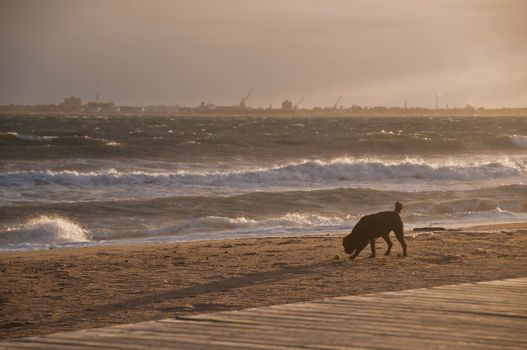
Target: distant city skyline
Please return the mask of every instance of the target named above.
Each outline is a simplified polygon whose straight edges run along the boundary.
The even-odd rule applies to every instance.
[[[339,105],[435,107],[437,101],[439,107],[462,107],[468,104],[489,107],[527,107],[527,25],[527,2],[520,0],[480,0],[476,1],[410,0],[393,1],[341,0],[324,1],[306,0],[267,1],[263,2],[236,0],[153,1],[121,0],[65,1],[0,0],[0,104],[36,104],[61,103],[64,97],[75,95],[85,101],[95,101],[97,93],[102,101],[112,101],[119,105],[170,105],[193,106],[209,101],[217,105],[238,105],[250,88],[254,89],[246,105],[279,108],[282,101],[288,99],[295,103],[303,97],[302,108],[332,106],[339,99]]]
[[[78,106],[95,105],[110,105],[114,107],[177,107],[195,109],[204,108],[233,108],[242,110],[261,109],[284,109],[284,105],[291,106],[287,109],[313,110],[311,109],[347,109],[356,107],[368,109],[379,108],[423,109],[434,110],[477,108],[482,108],[491,110],[508,109],[527,109],[527,106],[494,106],[492,107],[472,104],[468,103],[464,105],[454,106],[446,102],[439,103],[439,95],[435,95],[435,106],[410,105],[404,100],[402,104],[396,105],[385,105],[381,104],[375,105],[365,105],[355,104],[345,105],[341,103],[336,103],[342,99],[340,98],[332,104],[306,106],[302,104],[305,98],[301,97],[298,101],[292,101],[286,98],[277,104],[261,105],[253,105],[247,102],[242,105],[241,103],[221,104],[217,104],[210,100],[202,101],[195,105],[189,105],[178,103],[138,104],[125,104],[103,99],[97,93],[94,98],[86,98],[72,95],[66,96],[59,101],[51,101],[36,103],[6,103],[0,104],[1,107],[18,106],[36,107],[41,106],[63,106],[67,104],[67,100],[78,100]]]

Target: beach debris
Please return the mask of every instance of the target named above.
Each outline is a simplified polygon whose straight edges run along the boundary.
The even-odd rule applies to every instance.
[[[487,250],[483,248],[477,247],[479,248],[476,248],[475,252],[476,254],[485,255],[487,254]]]
[[[339,253],[337,253],[334,258],[334,259],[339,261],[342,260],[342,255]]]
[[[447,229],[443,227],[417,227],[412,230],[415,232],[422,232],[439,231],[446,231]]]
[[[438,232],[442,231],[453,232],[460,232],[464,230],[461,228],[449,228],[441,227],[429,226],[427,227],[417,227],[412,230],[415,232]]]

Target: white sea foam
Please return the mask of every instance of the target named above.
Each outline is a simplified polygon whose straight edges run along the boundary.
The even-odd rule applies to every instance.
[[[0,232],[0,246],[6,246],[22,244],[55,244],[75,242],[86,242],[90,241],[90,232],[82,228],[81,226],[70,219],[58,216],[39,216],[21,224],[8,227],[4,232]]]
[[[311,186],[340,183],[345,186],[368,181],[394,180],[399,181],[436,181],[446,180],[465,181],[502,179],[527,175],[527,160],[503,158],[492,160],[459,160],[425,161],[421,159],[406,159],[399,161],[387,161],[376,159],[337,158],[329,161],[311,160],[270,167],[236,170],[203,170],[193,171],[189,170],[173,171],[125,171],[112,168],[88,172],[64,170],[60,171],[11,171],[0,175],[0,186],[9,186],[42,185],[49,184],[79,187],[92,186],[146,185],[177,186],[207,185],[216,186],[243,186],[252,185],[260,187],[271,186],[296,186],[304,184]]]
[[[131,234],[127,233],[123,236],[121,231],[112,232],[107,230],[99,232],[90,232],[70,220],[59,217],[39,217],[0,233],[0,251],[39,249],[45,249],[49,247],[68,246],[105,245],[152,242],[168,242],[219,239],[304,235],[309,234],[342,233],[349,232],[362,215],[328,216],[306,213],[292,212],[281,216],[266,218],[255,219],[244,217],[229,217],[211,216],[172,223],[165,223],[159,227],[155,227]],[[448,213],[444,215],[422,215],[414,213],[403,213],[405,228],[410,234],[414,227],[436,226],[451,227],[469,226],[481,223],[489,223],[527,221],[527,213],[515,213],[497,207],[489,210]]]
[[[119,142],[102,138],[93,137],[86,135],[74,135],[58,136],[42,135],[24,134],[16,132],[3,132],[5,133],[0,133],[0,135],[7,135],[12,136],[19,140],[33,142],[50,142],[58,140],[65,141],[67,144],[68,140],[81,140],[84,142],[90,142],[104,144],[108,146],[122,146]]]
[[[51,141],[59,138],[57,137],[59,136],[42,136],[26,134],[22,134],[15,132],[6,132],[8,133],[3,133],[1,134],[7,135],[11,135],[15,137],[20,140],[26,141],[45,142]]]
[[[252,219],[244,217],[226,217],[210,216],[168,224],[138,232],[132,237],[121,237],[104,234],[99,238],[97,234],[93,235],[94,240],[101,239],[110,242],[120,241],[130,239],[137,241],[162,242],[167,241],[182,241],[195,240],[258,237],[285,235],[300,235],[350,231],[362,215],[330,216],[296,212],[292,212],[281,216],[257,219]],[[428,225],[449,227],[474,225],[479,223],[525,221],[527,217],[527,213],[516,213],[498,208],[476,212],[463,212],[451,213],[443,215],[421,216],[410,213],[403,215],[406,230],[410,231],[415,227],[420,227]]]
[[[510,135],[509,138],[515,145],[522,147],[527,147],[527,136],[523,135]]]
[[[257,167],[246,164],[233,165],[224,163],[195,165],[161,162],[135,162],[126,164],[118,162],[99,161],[41,162],[24,162],[6,165],[4,172],[0,172],[0,202],[4,201],[8,205],[23,202],[74,202],[128,200],[146,200],[179,196],[227,196],[264,191],[269,192],[325,190],[341,188],[365,188],[386,191],[400,191],[407,192],[463,190],[496,187],[527,182],[527,157],[511,157],[469,159],[465,158],[430,160],[416,159],[386,160],[371,158],[338,158],[330,160],[308,160],[272,166]],[[49,170],[30,170],[41,168]]]
[[[109,141],[105,143],[108,146],[121,146],[121,144],[117,142],[113,141]]]
[[[311,214],[292,212],[281,216],[261,219],[257,220],[244,217],[238,217],[234,218],[228,217],[208,216],[191,220],[187,220],[157,228],[146,230],[141,234],[154,240],[160,237],[173,237],[179,239],[190,239],[206,235],[212,238],[237,237],[291,232],[292,233],[326,231],[331,230],[336,231],[348,228],[354,221],[357,218],[353,216],[342,217]],[[104,235],[104,239],[112,239],[109,237]],[[95,240],[98,235],[94,235]]]
[[[451,213],[439,216],[435,215],[429,216],[424,216],[419,220],[413,220],[411,224],[404,226],[408,229],[419,226],[438,226],[451,227],[470,226],[479,224],[483,224],[507,222],[523,222],[527,221],[527,213],[523,212],[513,212],[496,207],[492,209],[479,211],[468,211]]]
[[[328,216],[313,214],[292,212],[282,216],[256,220],[243,217],[233,218],[212,216],[191,220],[144,231],[144,237],[150,241],[209,239],[256,237],[280,235],[290,235],[311,234],[335,232],[349,232],[362,215]],[[409,213],[403,214],[406,230],[411,231],[414,227],[433,226],[457,227],[475,225],[481,223],[527,221],[527,213],[516,213],[496,207],[488,210],[476,211],[467,211],[428,216]]]

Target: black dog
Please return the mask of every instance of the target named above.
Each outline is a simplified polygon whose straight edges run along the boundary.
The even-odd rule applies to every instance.
[[[388,248],[384,255],[389,255],[393,244],[390,240],[389,233],[393,230],[403,249],[403,256],[407,256],[406,250],[407,246],[404,239],[403,227],[403,223],[399,214],[404,206],[399,202],[395,202],[395,211],[387,211],[365,216],[361,218],[355,226],[350,234],[343,239],[343,245],[346,253],[350,255],[350,259],[355,259],[366,246],[369,242],[371,246],[371,253],[370,258],[375,257],[375,242],[376,238],[381,237],[386,241]]]

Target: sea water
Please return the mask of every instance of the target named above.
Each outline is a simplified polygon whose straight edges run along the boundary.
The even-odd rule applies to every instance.
[[[200,117],[70,116],[1,116],[0,125],[0,251],[70,246],[272,236],[349,231],[362,215],[383,210],[392,210],[395,200],[405,203],[403,219],[408,229],[418,226],[458,226],[470,224],[527,220],[527,118],[493,117],[454,118],[404,117],[397,118],[235,117]]]

